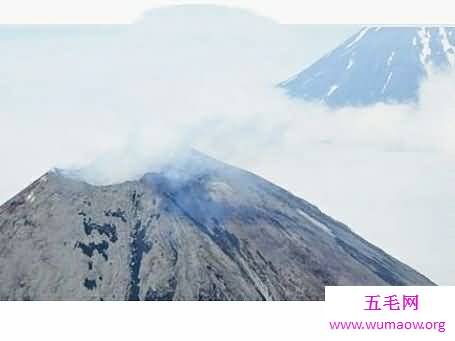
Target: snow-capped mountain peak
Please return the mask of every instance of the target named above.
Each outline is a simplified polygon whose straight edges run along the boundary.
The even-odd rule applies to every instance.
[[[373,104],[380,102],[417,102],[420,82],[435,70],[445,70],[455,65],[455,27],[365,27],[338,47],[292,78],[280,84],[287,90],[289,95],[307,100],[324,102],[330,106],[336,107],[350,105],[356,106]]]

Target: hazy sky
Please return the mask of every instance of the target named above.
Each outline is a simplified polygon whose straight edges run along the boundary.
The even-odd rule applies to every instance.
[[[208,0],[202,1],[180,0],[80,0],[2,0],[0,7],[0,23],[21,24],[42,23],[130,23],[135,20],[147,9],[169,5],[188,4],[213,4],[237,7],[253,10],[259,14],[271,17],[282,23],[309,23],[316,24],[321,23],[366,24],[390,24],[443,23],[448,24],[454,22],[450,2],[443,0],[432,0],[431,5],[423,1],[414,1],[411,7],[408,0],[390,0],[372,1],[346,0],[342,1],[324,0],[313,1],[281,0]]]
[[[133,25],[113,26],[42,26],[22,27],[0,26],[0,137],[2,168],[0,180],[0,202],[6,200],[52,167],[82,165],[95,161],[94,176],[103,175],[103,182],[122,181],[145,171],[156,153],[170,150],[177,146],[193,146],[216,157],[255,172],[315,204],[330,215],[347,224],[364,237],[441,283],[455,283],[455,265],[453,254],[455,218],[452,205],[455,199],[455,143],[451,129],[454,124],[453,110],[455,103],[453,74],[434,78],[422,86],[422,104],[420,108],[381,105],[354,110],[348,109],[334,112],[324,107],[290,100],[274,85],[296,73],[358,30],[355,26],[313,26],[281,25],[273,20],[240,10],[215,7],[179,7],[154,10]]]

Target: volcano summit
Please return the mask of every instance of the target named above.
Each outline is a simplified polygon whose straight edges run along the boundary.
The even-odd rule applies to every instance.
[[[324,285],[432,285],[431,281],[353,233],[348,227],[324,214],[314,206],[279,187],[253,174],[217,161],[193,150],[156,171],[145,174],[140,179],[112,185],[96,186],[60,170],[50,171],[0,207],[0,300],[320,300],[324,298]]]

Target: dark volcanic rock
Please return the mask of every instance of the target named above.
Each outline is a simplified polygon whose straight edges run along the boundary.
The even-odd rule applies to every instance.
[[[46,174],[0,208],[0,299],[5,300],[298,300],[323,300],[325,285],[432,285],[431,281],[356,235],[347,227],[324,214],[311,204],[252,174],[216,161],[193,151],[188,155],[155,173],[146,174],[140,180],[105,186],[94,186],[55,171]]]

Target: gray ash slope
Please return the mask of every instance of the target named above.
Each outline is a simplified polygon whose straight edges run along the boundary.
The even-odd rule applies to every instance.
[[[224,164],[194,151],[187,156],[155,173],[145,174],[141,179],[108,186],[95,186],[56,171],[49,172],[0,207],[0,300],[319,300],[324,298],[324,285],[433,285],[431,281],[353,233],[349,228],[326,215],[309,203],[253,174]]]
[[[455,67],[455,27],[366,27],[342,44],[291,79],[280,84],[281,87],[285,88],[290,96],[312,101],[321,101],[332,107],[353,106],[361,106],[379,103],[413,103],[418,102],[418,93],[421,81],[434,71],[443,71]]]

